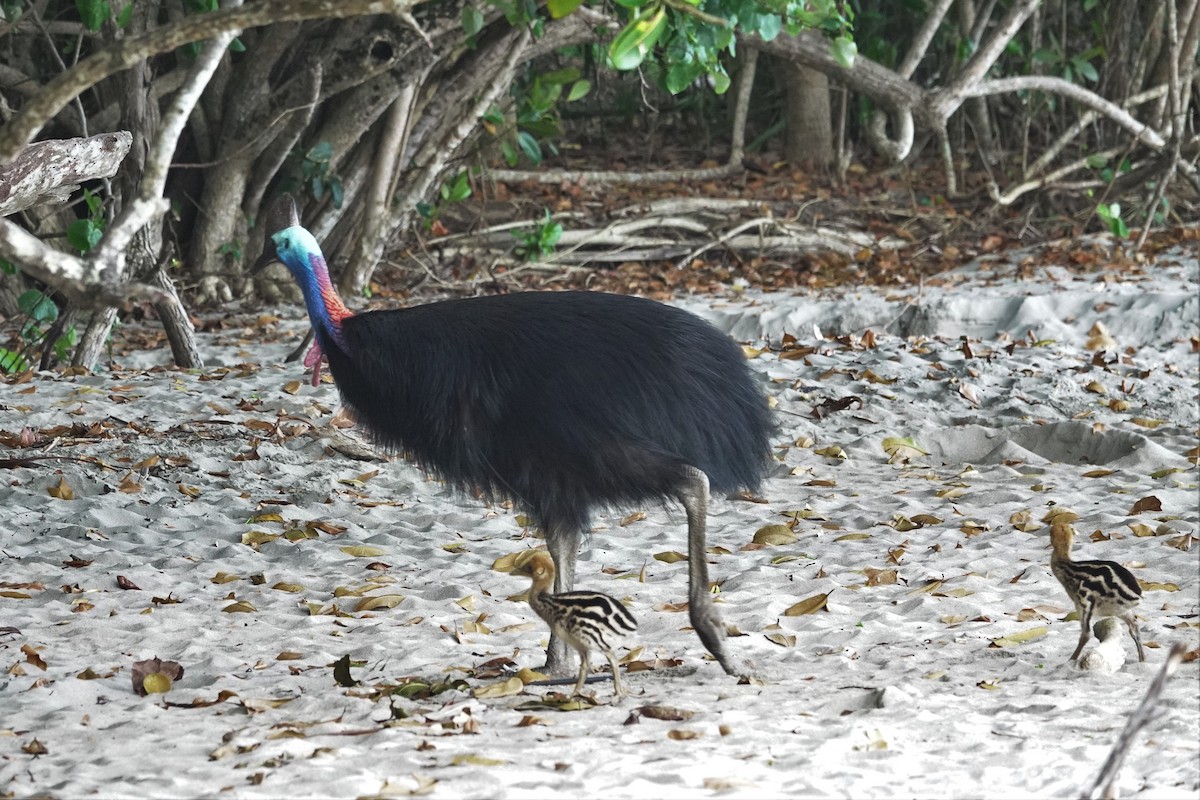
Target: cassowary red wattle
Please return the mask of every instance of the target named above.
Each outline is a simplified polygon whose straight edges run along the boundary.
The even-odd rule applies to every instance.
[[[724,652],[725,629],[710,598],[705,551],[705,529],[710,489],[724,493],[757,488],[769,462],[772,425],[766,401],[756,385],[738,345],[694,314],[646,299],[593,292],[536,292],[446,301],[411,308],[352,314],[337,296],[319,246],[309,231],[294,225],[272,235],[275,256],[288,267],[302,289],[318,349],[304,362],[318,368],[322,352],[343,401],[379,446],[410,454],[424,469],[462,490],[482,490],[489,496],[512,498],[540,524],[557,566],[556,593],[571,590],[579,538],[593,509],[674,498],[684,506],[688,522],[690,616],[704,645],[730,674],[745,673]],[[547,668],[559,673],[569,671],[564,643],[552,638]]]

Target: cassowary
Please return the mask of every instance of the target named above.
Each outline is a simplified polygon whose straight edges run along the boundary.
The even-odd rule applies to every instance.
[[[535,292],[445,301],[411,308],[352,314],[340,300],[317,242],[307,230],[295,224],[273,234],[259,265],[278,259],[289,269],[302,290],[315,337],[314,351],[305,362],[317,369],[323,352],[343,402],[380,447],[409,454],[422,468],[461,490],[514,499],[539,524],[558,569],[554,589],[559,593],[572,589],[579,541],[593,509],[666,499],[679,501],[687,514],[690,619],[703,644],[729,674],[746,674],[725,652],[725,629],[710,597],[706,553],[706,520],[710,489],[724,493],[757,488],[769,462],[772,424],[765,399],[755,385],[739,346],[694,314],[642,298],[591,292]],[[552,635],[545,669],[560,676],[571,672],[565,643]]]

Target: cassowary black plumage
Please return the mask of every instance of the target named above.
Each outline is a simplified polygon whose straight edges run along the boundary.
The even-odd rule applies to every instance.
[[[724,493],[757,488],[769,460],[770,417],[764,397],[755,386],[741,350],[733,341],[693,314],[646,299],[590,292],[525,293],[447,301],[405,309],[351,314],[337,297],[318,243],[308,231],[296,224],[273,234],[274,256],[288,267],[302,289],[315,336],[314,351],[305,362],[317,370],[322,352],[344,403],[380,446],[410,454],[424,469],[458,488],[512,498],[539,523],[557,566],[556,593],[572,589],[579,538],[594,508],[673,498],[684,506],[688,523],[690,616],[703,643],[729,674],[745,674],[724,651],[725,630],[710,598],[705,549],[707,507],[710,489]],[[560,675],[570,671],[565,644],[552,637],[546,668]]]

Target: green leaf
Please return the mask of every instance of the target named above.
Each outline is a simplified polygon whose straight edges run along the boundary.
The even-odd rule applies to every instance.
[[[82,22],[87,29],[94,32],[99,31],[104,22],[108,20],[111,14],[111,8],[107,0],[76,0],[76,6]]]
[[[677,94],[688,88],[704,71],[703,66],[695,61],[686,63],[676,62],[671,64],[668,70],[666,81],[667,89],[673,94]]]
[[[0,348],[0,372],[8,373],[24,371],[29,368],[28,361],[19,353],[4,348]]]
[[[548,85],[556,84],[560,86],[578,80],[580,76],[580,71],[575,67],[556,70],[540,75],[537,80],[542,83]]]
[[[849,69],[853,67],[857,54],[857,46],[853,39],[847,36],[841,36],[833,40],[832,45],[833,56],[840,66]]]
[[[306,155],[307,159],[314,162],[325,163],[331,160],[333,153],[332,145],[327,141],[323,141],[311,148]]]
[[[518,145],[523,153],[532,161],[534,165],[540,165],[542,158],[542,153],[541,148],[538,142],[532,135],[525,131],[519,131],[517,137]]]
[[[760,38],[764,41],[769,42],[776,38],[781,31],[782,27],[782,18],[773,14],[764,14],[758,16],[758,20],[757,31]]]
[[[1079,61],[1075,63],[1076,71],[1084,78],[1091,82],[1096,82],[1100,79],[1096,68],[1088,61]]]
[[[123,29],[127,27],[131,21],[133,8],[132,0],[127,2],[118,15],[117,20],[117,24],[118,28]]]
[[[461,23],[465,33],[469,36],[475,36],[482,28],[484,24],[484,15],[477,8],[468,5],[463,8],[461,15]]]
[[[582,0],[548,0],[547,4],[547,8],[550,14],[553,19],[559,19],[568,15],[581,5]]]
[[[246,51],[246,47],[239,37],[232,40],[229,46],[229,50],[236,53],[241,53]]]
[[[54,302],[40,290],[30,290],[21,294],[18,298],[18,308],[36,322],[43,323],[50,323],[56,320],[58,316],[58,309]]]
[[[576,81],[572,84],[567,97],[567,102],[573,102],[583,98],[590,92],[591,86],[591,82],[585,79]]]
[[[55,341],[54,348],[56,356],[60,362],[64,362],[68,359],[71,350],[77,343],[77,332],[76,327],[72,325]]]
[[[102,237],[102,230],[90,219],[82,219],[71,223],[67,230],[67,238],[69,243],[81,253],[86,253],[96,246]]]
[[[616,69],[624,71],[636,69],[653,48],[666,29],[666,10],[660,6],[657,10],[630,22],[617,36],[610,45],[608,53],[609,59]]]

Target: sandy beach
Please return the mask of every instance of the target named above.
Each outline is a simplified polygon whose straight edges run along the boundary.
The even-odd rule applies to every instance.
[[[685,521],[678,507],[617,508],[598,515],[581,551],[576,585],[625,599],[641,626],[621,652],[632,697],[611,704],[609,680],[591,683],[598,705],[558,697],[568,686],[522,686],[516,672],[541,665],[548,631],[522,599],[529,581],[496,568],[541,542],[515,509],[454,494],[407,463],[375,453],[335,419],[338,392],[330,382],[313,388],[302,364],[282,362],[308,326],[299,306],[235,315],[201,336],[206,369],[176,371],[146,328],[119,329],[111,369],[93,374],[39,373],[0,387],[0,394],[0,650],[0,797],[691,797],[1080,797],[1176,641],[1192,652],[1166,690],[1157,718],[1130,750],[1117,785],[1123,798],[1200,798],[1200,489],[1200,261],[1178,247],[1139,267],[1025,267],[1026,252],[983,260],[908,289],[766,294],[747,290],[678,300],[742,342],[778,422],[774,470],[758,498],[714,498],[709,524],[710,566],[733,652],[754,662],[762,678],[739,684],[710,660],[688,625]],[[1141,664],[1123,624],[1084,669],[1068,662],[1080,631],[1069,599],[1050,571],[1049,526],[1057,513],[1078,531],[1074,558],[1114,560],[1133,571],[1145,591],[1136,615],[1149,660]],[[156,656],[185,670],[165,694],[134,693],[133,664]]]

